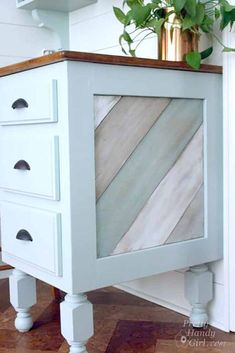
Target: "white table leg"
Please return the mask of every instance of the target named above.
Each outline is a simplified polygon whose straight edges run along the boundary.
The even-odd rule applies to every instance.
[[[207,306],[208,302],[213,299],[213,274],[209,271],[207,266],[204,264],[202,265],[194,266],[189,269],[191,270],[186,271],[185,276],[185,296],[192,306],[192,310],[190,316],[190,323],[195,327],[201,327],[205,326],[208,322]]]
[[[31,306],[36,303],[36,280],[32,277],[19,270],[14,269],[11,274],[9,278],[10,284],[10,301],[13,306],[17,312],[17,315],[15,321],[15,328],[21,332],[25,332],[29,331],[32,327],[33,323],[31,315],[29,311]]]
[[[64,302],[60,303],[61,319],[61,330],[62,334],[68,342],[70,346],[70,353],[87,353],[86,346],[87,341],[94,334],[93,327],[93,310],[92,305],[87,299],[86,295],[82,294],[74,295],[66,294]]]

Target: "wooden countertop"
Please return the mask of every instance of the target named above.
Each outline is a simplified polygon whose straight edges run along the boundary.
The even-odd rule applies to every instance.
[[[208,65],[202,64],[200,70],[195,70],[190,67],[184,62],[180,62],[164,61],[154,59],[150,59],[136,58],[123,56],[105,55],[101,54],[89,53],[70,51],[59,51],[52,54],[47,55],[35,58],[0,68],[0,77],[35,68],[51,64],[68,60],[74,61],[89,62],[107,64],[130,66],[141,67],[154,68],[178,70],[222,74],[222,67],[214,65]]]

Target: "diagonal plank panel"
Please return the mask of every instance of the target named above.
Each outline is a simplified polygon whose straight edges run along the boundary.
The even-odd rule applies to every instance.
[[[98,257],[109,256],[120,240],[125,234],[158,185],[179,157],[202,123],[203,117],[203,106],[202,101],[191,99],[174,99],[163,112],[161,116],[134,151],[114,179],[100,199],[97,202],[97,247]]]
[[[156,189],[145,206],[141,211],[129,230],[121,240],[113,252],[113,254],[123,253],[161,245],[163,245],[180,220],[185,211],[196,195],[201,187],[203,178],[202,157],[203,135],[203,128],[201,127],[185,150],[172,168]]]
[[[106,116],[118,102],[121,98],[121,96],[111,96],[97,95],[95,96],[94,97],[94,108],[95,124],[95,128],[97,128]]]
[[[185,212],[183,216],[172,232],[169,237],[165,242],[166,244],[171,243],[182,241],[189,240],[196,238],[203,237],[204,235],[204,189],[202,185],[197,194]]]
[[[114,177],[133,151],[141,140],[153,125],[170,101],[168,98],[152,98],[130,97],[122,97],[98,127],[96,130],[95,138],[96,144],[95,148],[96,158],[96,195],[98,199],[108,186]]]

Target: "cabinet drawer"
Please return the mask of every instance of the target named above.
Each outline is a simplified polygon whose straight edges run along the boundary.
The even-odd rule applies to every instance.
[[[0,142],[0,187],[6,190],[26,194],[33,196],[47,198],[55,200],[59,200],[59,142],[57,136],[48,136],[38,137],[24,135],[23,137],[12,136],[8,138],[3,138]]]
[[[1,80],[0,92],[2,103],[0,107],[0,125],[24,124],[44,122],[53,122],[57,121],[57,81],[42,77],[43,78],[35,78],[32,72],[23,73],[5,77]]]
[[[61,253],[61,229],[60,214],[58,213],[28,207],[8,202],[3,202],[1,205],[1,220],[2,242],[2,250],[7,253],[20,259],[57,275],[61,275],[62,262]]]

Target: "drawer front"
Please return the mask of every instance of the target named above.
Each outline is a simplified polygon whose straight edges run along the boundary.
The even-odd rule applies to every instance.
[[[32,73],[28,74],[18,74],[2,78],[0,89],[1,99],[3,103],[0,108],[0,125],[24,124],[44,122],[57,122],[57,81],[55,80],[40,78],[42,79],[35,79]]]
[[[3,251],[22,260],[59,276],[61,275],[62,268],[61,245],[61,229],[60,214],[58,213],[28,207],[8,202],[3,202],[1,205],[1,221],[2,243],[2,249]]]
[[[59,142],[57,136],[48,136],[38,137],[24,135],[24,137],[17,137],[12,136],[8,138],[3,138],[0,142],[0,187],[5,190],[26,194],[33,196],[51,199],[55,200],[59,200]]]

